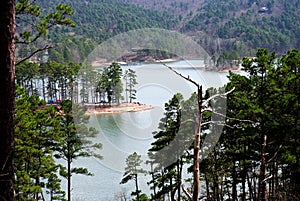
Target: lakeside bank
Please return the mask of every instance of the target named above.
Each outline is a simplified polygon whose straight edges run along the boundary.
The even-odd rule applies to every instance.
[[[129,112],[137,112],[142,111],[149,110],[153,109],[153,106],[139,103],[120,103],[122,104],[109,106],[104,107],[98,104],[86,104],[87,108],[86,114],[89,115],[98,115],[113,114]]]

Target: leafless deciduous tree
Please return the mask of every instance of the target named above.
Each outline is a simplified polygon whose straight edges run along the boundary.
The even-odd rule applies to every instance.
[[[194,132],[193,153],[194,151],[193,162],[193,193],[191,194],[184,190],[185,194],[189,197],[189,199],[193,201],[199,201],[200,183],[200,153],[201,147],[200,143],[201,133],[202,122],[203,108],[211,101],[217,97],[220,97],[225,96],[233,91],[234,89],[222,94],[216,94],[205,100],[203,100],[203,98],[202,93],[203,95],[202,85],[201,85],[189,77],[181,74],[175,70],[170,66],[163,64],[165,66],[182,78],[196,86],[197,90],[197,98],[198,96],[197,102],[198,110],[197,119],[195,120],[196,124],[196,128]]]

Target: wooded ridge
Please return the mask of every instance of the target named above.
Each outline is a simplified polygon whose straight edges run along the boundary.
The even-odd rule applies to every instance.
[[[63,2],[72,6],[75,11],[73,18],[78,27],[74,28],[63,28],[65,36],[60,36],[50,37],[54,40],[64,44],[68,41],[67,45],[60,45],[60,47],[68,47],[65,54],[77,55],[77,59],[84,57],[87,53],[80,54],[73,51],[71,47],[78,46],[79,52],[84,52],[82,45],[80,41],[86,41],[85,43],[90,44],[90,39],[97,44],[117,34],[139,28],[154,27],[180,31],[192,37],[209,52],[211,56],[222,57],[226,59],[236,59],[245,56],[254,56],[257,48],[267,48],[280,54],[287,52],[287,50],[300,47],[299,27],[300,19],[299,9],[300,5],[297,0],[266,0],[262,1],[254,0],[218,0],[214,1],[208,0],[195,0],[187,2],[181,0],[171,1],[167,0],[163,1],[157,1],[115,0],[111,1],[101,0],[80,1],[76,0],[72,1],[63,1]],[[62,1],[57,0],[53,1],[41,1],[41,5],[45,7],[50,7]],[[73,35],[67,40],[62,39],[69,35]],[[89,44],[86,51],[90,48]]]

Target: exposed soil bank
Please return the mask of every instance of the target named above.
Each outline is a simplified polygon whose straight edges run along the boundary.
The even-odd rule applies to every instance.
[[[96,104],[92,105],[92,104],[87,105],[87,109],[88,107],[86,114],[89,115],[97,115],[108,114],[112,114],[128,112],[136,112],[140,111],[149,110],[153,108],[153,106],[149,105],[142,104],[138,103],[120,103],[122,104],[112,106],[110,107],[102,107]]]

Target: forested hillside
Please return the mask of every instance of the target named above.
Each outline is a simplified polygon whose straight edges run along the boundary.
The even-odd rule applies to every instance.
[[[154,11],[147,9],[142,9],[136,6],[128,4],[117,2],[113,0],[100,0],[78,1],[65,0],[60,2],[66,4],[71,5],[75,12],[73,19],[77,26],[74,33],[86,36],[96,40],[97,41],[102,41],[116,34],[125,32],[129,30],[141,28],[146,27],[160,27],[168,29],[172,28],[176,22],[176,19],[171,15],[166,13]],[[47,1],[43,1],[44,6],[52,6],[56,5],[61,1],[56,0],[51,2]]]
[[[299,10],[300,4],[298,0],[202,0],[195,0],[186,2],[181,0],[173,1],[168,0],[160,1],[148,1],[126,0],[119,0],[122,1],[137,4],[155,9],[163,10],[170,13],[177,14],[181,20],[179,30],[184,33],[191,35],[212,54],[218,56],[226,51],[230,51],[232,57],[240,57],[244,55],[254,55],[256,48],[264,47],[279,53],[283,53],[292,48],[300,48],[299,26],[300,20]],[[186,15],[182,15],[183,11]]]
[[[195,11],[200,8],[201,8],[205,0],[191,0],[187,1],[183,0],[162,0],[164,1],[158,0],[154,0],[150,1],[144,0],[117,0],[120,2],[124,2],[142,6],[148,8],[150,8],[166,12],[176,14],[174,15],[179,15],[183,17],[192,14],[189,12],[193,11]]]
[[[267,48],[271,51],[275,51],[282,54],[293,48],[300,48],[300,15],[298,12],[300,4],[297,0],[266,0],[262,1],[256,0],[218,0],[214,1],[210,0],[202,0],[184,1],[180,0],[172,1],[167,0],[161,1],[114,0],[110,1],[106,0],[88,0],[84,1],[74,0],[60,0],[48,1],[42,0],[38,3],[48,11],[52,9],[59,3],[64,3],[72,6],[74,10],[74,14],[72,17],[77,26],[75,27],[58,27],[48,35],[56,48],[49,50],[50,59],[56,61],[67,61],[74,60],[78,62],[83,61],[86,56],[95,48],[95,45],[100,43],[115,35],[136,29],[153,27],[179,31],[190,36],[202,46],[209,53],[221,62],[227,60],[239,59],[245,56],[254,56],[257,48]]]
[[[56,50],[50,50],[50,59],[58,61],[75,59],[76,61],[80,61],[93,49],[95,44],[99,44],[107,39],[120,33],[123,33],[132,30],[143,28],[156,28],[173,29],[178,22],[177,17],[167,13],[148,9],[144,9],[131,4],[121,3],[114,0],[89,0],[85,1],[77,0],[58,0],[50,1],[42,0],[38,3],[44,8],[53,9],[57,4],[62,3],[70,5],[75,11],[72,18],[76,24],[76,28],[70,27],[57,27],[56,30],[48,35],[56,45]]]
[[[298,11],[300,6],[299,1],[292,0],[288,1],[279,0],[273,1],[245,1],[241,0],[221,1],[209,1],[202,7],[197,15],[193,19],[183,27],[182,31],[187,32],[205,30],[207,34],[220,38],[223,42],[223,48],[230,49],[231,45],[239,51],[242,43],[246,47],[254,49],[261,47],[264,47],[276,52],[283,53],[292,48],[299,48],[300,44],[299,37],[299,30],[300,16]],[[266,10],[262,10],[265,6]]]

